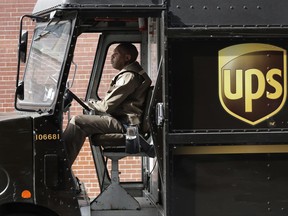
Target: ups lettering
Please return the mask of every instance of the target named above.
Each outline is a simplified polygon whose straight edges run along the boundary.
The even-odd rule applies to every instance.
[[[240,120],[252,125],[255,125],[268,119],[277,114],[283,107],[285,103],[287,95],[287,54],[286,49],[269,44],[257,43],[245,43],[241,44],[237,44],[223,48],[218,53],[218,67],[219,99],[223,108],[227,113]]]
[[[231,85],[232,80],[231,75],[231,69],[225,69],[223,73],[224,94],[227,99],[234,100],[240,99],[244,97],[245,101],[245,112],[253,112],[253,100],[256,100],[262,97],[263,95],[269,99],[278,99],[282,94],[283,90],[282,85],[273,77],[277,76],[281,77],[281,70],[276,68],[268,70],[266,76],[258,69],[249,69],[245,71],[241,69],[237,69],[235,73],[236,74],[234,82],[235,82],[235,92],[232,92]],[[266,95],[265,93],[266,85],[270,85],[276,91],[272,92],[266,91]],[[252,86],[253,88],[253,79],[256,79],[258,84],[256,91],[253,91]]]

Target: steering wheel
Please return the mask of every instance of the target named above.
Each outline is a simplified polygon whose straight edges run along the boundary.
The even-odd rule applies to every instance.
[[[87,104],[76,95],[69,89],[66,89],[66,93],[64,93],[68,95],[67,98],[69,98],[69,96],[76,100],[85,110],[90,111],[92,110]],[[70,103],[72,101],[71,99]]]

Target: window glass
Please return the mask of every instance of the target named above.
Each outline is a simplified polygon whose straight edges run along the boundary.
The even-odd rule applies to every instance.
[[[29,58],[26,67],[23,82],[24,80],[24,99],[18,101],[18,106],[36,110],[46,109],[51,106],[54,101],[58,84],[59,74],[60,74],[66,52],[71,30],[71,21],[56,21],[58,22],[40,23],[36,29],[32,42]]]

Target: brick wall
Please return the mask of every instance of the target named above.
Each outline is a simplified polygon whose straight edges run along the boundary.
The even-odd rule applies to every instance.
[[[17,65],[17,49],[19,30],[19,22],[22,15],[31,13],[36,0],[1,0],[0,5],[0,74],[0,112],[9,112],[14,110],[14,99]],[[94,56],[95,49],[97,44],[97,35],[92,34],[88,35],[84,35],[79,38],[74,60],[77,63],[78,67],[75,81],[72,90],[80,97],[84,99]],[[99,192],[98,182],[95,171],[94,164],[91,154],[89,143],[86,141],[76,161],[73,166],[73,170],[80,180],[84,182],[86,187],[91,198],[95,197]],[[132,157],[121,161],[120,162],[121,175],[120,177],[122,181],[136,180],[140,180],[141,176],[141,161],[136,158]],[[80,106],[74,102],[73,103],[71,111],[71,115],[81,114],[82,110]],[[26,28],[33,28],[33,23],[26,22],[25,24]],[[65,115],[65,123],[67,122],[68,114]],[[105,91],[105,87],[102,87],[101,92]],[[115,73],[110,67],[111,73]],[[71,69],[73,71],[73,65]]]
[[[19,22],[21,15],[30,11],[34,4],[36,0],[26,0],[25,2],[18,0],[1,0],[0,5],[0,62],[0,109],[5,112],[13,110],[13,106],[15,86],[15,78],[17,67],[17,46],[19,30]]]

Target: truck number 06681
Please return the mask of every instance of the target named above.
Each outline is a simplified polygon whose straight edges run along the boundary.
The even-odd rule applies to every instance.
[[[54,134],[36,134],[35,136],[35,140],[56,140],[60,139],[60,134],[52,133]]]

